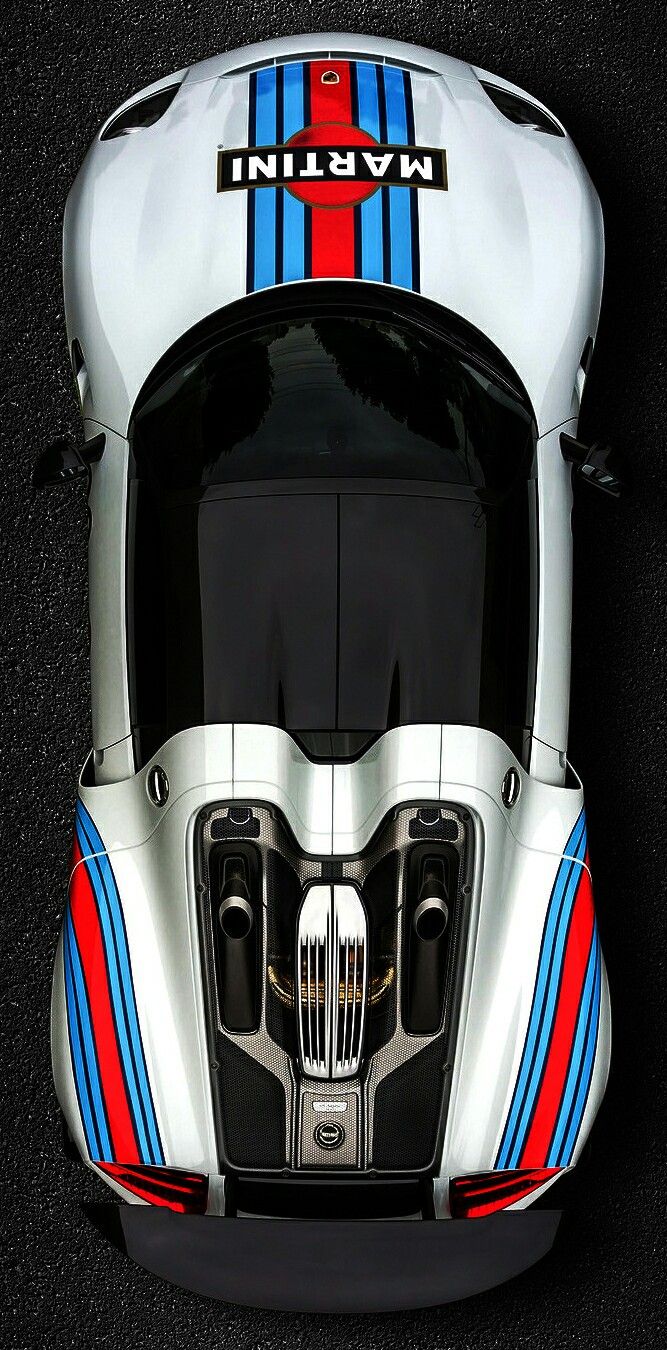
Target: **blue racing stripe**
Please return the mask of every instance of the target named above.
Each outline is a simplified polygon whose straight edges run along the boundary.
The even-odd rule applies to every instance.
[[[544,1011],[555,976],[557,986],[560,970],[554,961],[554,950],[559,931],[559,925],[569,897],[570,907],[572,902],[572,879],[579,880],[579,866],[570,859],[584,860],[586,844],[585,815],[582,810],[566,844],[564,854],[557,872],[548,908],[528,1029],[518,1077],[496,1164],[499,1169],[512,1167],[509,1159],[520,1154],[521,1137],[516,1137],[519,1118],[525,1116],[526,1097],[531,1079],[531,1071],[544,1018]]]
[[[96,899],[104,943],[113,1012],[126,1085],[142,1161],[160,1165],[164,1160],[146,1067],[136,1006],[124,920],[114,876],[102,841],[90,816],[79,801],[77,808],[77,826],[82,854],[90,851],[97,856],[88,858],[89,875]]]
[[[253,189],[255,219],[254,232],[254,288],[259,289],[274,285],[276,281],[275,252],[276,226],[276,189],[272,187]],[[255,142],[257,146],[276,144],[276,67],[267,67],[256,72],[256,99]]]
[[[285,282],[305,279],[305,205],[284,189],[279,189],[283,199],[283,278]],[[304,63],[292,63],[284,67],[283,137],[285,142],[304,127]]]
[[[413,287],[412,232],[410,196],[411,189],[400,187],[389,187],[391,233],[391,283],[408,289]]]
[[[82,966],[70,913],[68,908],[66,919],[70,965],[88,1082],[90,1086],[90,1098],[94,1114],[99,1147],[98,1159],[104,1161],[113,1161],[113,1151],[107,1125],[105,1109],[91,1019]]]
[[[585,1057],[585,1050],[589,1025],[591,1005],[594,999],[599,946],[596,924],[594,925],[590,950],[587,963],[582,994],[577,1019],[569,1066],[546,1166],[557,1166],[579,1080],[582,1063]]]
[[[360,269],[362,279],[381,282],[383,278],[383,231],[381,190],[379,190],[361,204],[360,210],[361,228],[361,262]],[[380,121],[377,76],[377,67],[371,63],[359,62],[356,67],[358,118],[360,128],[380,140]]]
[[[152,1160],[159,1166],[163,1161],[162,1152],[149,1083],[135,999],[126,931],[117,889],[108,857],[104,856],[98,859],[108,897],[124,993],[124,1000],[132,1046],[133,1059],[152,1151]]]
[[[105,853],[88,859],[89,875],[96,899],[106,957],[111,999],[124,1077],[128,1092],[130,1108],[142,1162],[158,1162],[161,1151],[146,1072],[137,1018],[124,923],[118,919],[119,905],[115,881]],[[86,842],[104,847],[88,816],[94,837],[90,840],[80,818],[80,845]]]
[[[549,1047],[557,1003],[565,951],[570,922],[580,876],[580,865],[571,862],[555,936],[551,966],[541,1021],[527,1084],[523,1108],[519,1116],[515,1146],[510,1156],[512,1160],[507,1164],[510,1168],[518,1166],[523,1140],[529,1126],[534,1104],[538,1094]]]
[[[377,68],[374,64],[365,62],[357,62],[356,67],[357,93],[359,127],[380,141],[380,123],[377,80]]]
[[[406,110],[403,71],[395,67],[382,66],[385,92],[387,124],[387,140],[389,144],[407,144],[407,114]]]
[[[63,929],[63,960],[67,1019],[71,1056],[78,1103],[82,1121],[88,1154],[92,1159],[99,1156],[100,1148],[87,1077],[81,1035],[69,946],[68,924],[66,919]]]
[[[601,993],[601,952],[598,938],[596,943],[597,951],[592,1008],[588,1028],[584,1058],[576,1097],[568,1130],[561,1149],[559,1165],[569,1165],[572,1159],[590,1088],[598,1036]]]
[[[128,1030],[124,993],[122,989],[118,955],[108,901],[96,858],[89,858],[88,863],[90,880],[95,894],[107,965],[112,1008],[124,1077],[128,1092],[130,1108],[142,1162],[153,1162],[149,1143]],[[81,826],[80,846],[87,841],[85,832]]]
[[[412,289],[413,281],[412,234],[410,195],[411,188],[391,187],[389,191],[391,283]],[[401,69],[384,65],[383,72],[386,105],[387,139],[389,144],[408,144],[408,127],[404,75]]]

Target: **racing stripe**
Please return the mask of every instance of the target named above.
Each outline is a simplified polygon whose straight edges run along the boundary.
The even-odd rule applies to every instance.
[[[348,206],[335,209],[311,208],[311,274],[313,278],[355,278],[355,234],[354,207]],[[312,61],[309,66],[311,123],[339,123],[352,126],[351,63],[346,61]],[[336,71],[339,78],[337,84],[322,84],[322,76],[326,70]]]
[[[277,188],[265,187],[250,191],[248,208],[253,214],[254,251],[252,285],[249,289],[259,289],[276,284],[276,210]],[[252,140],[249,133],[249,144],[261,146],[276,144],[276,67],[268,67],[252,73],[250,78],[251,84],[250,103]]]
[[[582,1120],[590,1086],[597,1043],[601,989],[601,951],[596,925],[594,935],[568,1076],[549,1154],[562,1160],[561,1165],[568,1165],[571,1161]]]
[[[77,805],[74,861],[75,865],[65,923],[64,946],[67,1015],[74,1074],[88,1151],[94,1160],[163,1164],[164,1158],[147,1071],[138,1018],[125,925],[115,879],[101,839],[88,812],[80,801]]]
[[[360,205],[334,208],[305,205],[285,188],[261,187],[247,192],[247,292],[312,277],[353,278],[390,283],[416,290],[420,288],[418,207],[418,187],[381,187]],[[369,62],[331,61],[292,62],[250,73],[249,80],[248,146],[283,144],[305,127],[327,121],[357,126],[382,143],[415,144],[415,132],[411,77],[408,71]],[[338,84],[321,83],[324,70],[337,72]]]
[[[129,1162],[140,1162],[137,1140],[128,1103],[126,1086],[109,988],[109,979],[105,950],[98,912],[93,895],[88,866],[76,866],[72,878],[69,907],[69,920],[74,929],[81,962],[83,977],[89,998],[104,1100],[108,1105],[108,1117],[113,1149],[111,1156]]]
[[[523,1168],[536,1165],[532,1159],[542,1160],[548,1155],[555,1122],[558,1115],[572,1050],[591,954],[594,956],[594,919],[591,884],[588,872],[582,868],[577,888],[575,904],[572,913],[563,964],[558,1002],[553,1022],[548,1053],[532,1119],[522,1151],[519,1165]]]
[[[164,1161],[148,1078],[135,999],[125,924],[115,879],[102,841],[89,814],[79,800],[77,804],[77,828],[80,840],[95,855],[85,860],[89,870],[104,936],[116,1025],[123,1055],[124,1071],[134,1112],[134,1118],[141,1149],[150,1156],[143,1160],[158,1163]]]
[[[66,912],[63,933],[63,953],[68,1030],[75,1084],[88,1152],[90,1156],[111,1159],[112,1153],[89,1007],[78,950],[69,912]]]
[[[357,275],[365,280],[382,282],[384,278],[383,261],[383,229],[382,190],[380,189],[356,208],[359,225],[360,246],[356,260]],[[359,127],[380,141],[380,122],[377,65],[360,61],[356,66],[356,101]]]
[[[496,1161],[496,1168],[510,1169],[517,1167],[527,1138],[543,1079],[560,992],[567,940],[586,851],[585,815],[582,811],[569,838],[555,878],[547,912],[528,1027],[516,1085]]]
[[[389,229],[390,244],[388,252],[389,276],[385,275],[385,281],[407,288],[412,288],[413,282],[411,196],[417,190],[406,187],[382,188],[382,193],[388,195]],[[411,98],[410,74],[394,67],[382,66],[386,114],[386,135],[384,139],[388,144],[408,144],[408,102]]]
[[[284,188],[279,190],[282,198],[283,222],[283,278],[285,282],[301,280],[306,276],[305,244],[306,238],[305,225],[306,207]],[[304,63],[292,63],[283,67],[283,133],[285,142],[305,126],[304,85]]]

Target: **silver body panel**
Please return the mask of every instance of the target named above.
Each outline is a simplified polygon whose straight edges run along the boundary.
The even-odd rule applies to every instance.
[[[532,135],[507,123],[489,102],[474,67],[408,44],[342,33],[264,42],[190,68],[165,119],[139,135],[93,144],[70,195],[65,220],[64,265],[68,335],[82,343],[86,366],[80,383],[86,434],[107,431],[106,453],[91,473],[90,597],[93,752],[78,793],[104,845],[84,850],[71,879],[90,862],[112,869],[126,933],[141,1041],[166,1163],[217,1174],[219,1159],[212,1091],[194,861],[195,821],[209,803],[252,802],[278,810],[305,858],[346,859],[364,850],[390,812],[408,802],[452,803],[469,813],[475,837],[475,864],[445,1131],[439,1145],[439,1214],[447,1216],[446,1181],[451,1176],[495,1167],[529,1036],[542,943],[558,871],[566,863],[575,887],[588,871],[588,858],[565,852],[583,810],[583,792],[567,769],[572,560],[570,472],[559,454],[559,431],[575,432],[584,377],[579,364],[585,341],[595,335],[600,304],[604,243],[599,201],[570,139]],[[136,396],[158,360],[193,324],[244,294],[245,194],[213,191],[217,144],[242,145],[247,134],[247,68],[258,62],[329,50],[415,66],[416,143],[446,147],[452,177],[449,194],[426,194],[421,213],[422,292],[482,330],[512,363],[529,393],[537,418],[539,580],[533,737],[526,771],[497,736],[477,728],[435,725],[398,727],[386,733],[355,763],[312,763],[284,730],[258,724],[198,726],[174,736],[142,771],[135,772],[129,709],[125,587],[128,427]],[[63,942],[56,957],[52,1010],[53,1065],[58,1097],[76,1145],[91,1159],[78,1100],[68,1030]],[[315,1060],[302,1040],[301,1055],[314,1072],[299,1105],[302,1139],[311,1141],[319,1103],[345,1099],[350,1157],[359,1157],[355,1054],[339,1067],[348,1076],[318,1083]],[[572,1157],[576,1163],[604,1092],[610,1055],[609,993],[602,961],[598,1029],[590,1084]],[[163,808],[151,802],[146,780],[157,763],[166,772],[170,794]],[[503,806],[500,786],[509,767],[518,773],[521,793],[510,811]],[[329,915],[351,887],[330,884],[322,905]],[[364,927],[348,895],[348,927],[362,944]],[[305,1141],[297,1161],[306,1166],[323,1161]],[[303,910],[303,939],[315,923]]]

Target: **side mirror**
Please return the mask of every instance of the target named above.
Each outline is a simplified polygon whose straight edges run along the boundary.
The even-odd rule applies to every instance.
[[[104,451],[106,436],[102,433],[85,442],[80,448],[75,447],[67,437],[59,437],[44,449],[39,456],[33,469],[32,484],[35,489],[54,486],[63,486],[73,481],[88,477],[90,463],[100,460]]]
[[[577,474],[594,487],[616,498],[620,497],[625,489],[626,485],[617,470],[611,466],[615,455],[612,447],[601,442],[589,446],[562,432],[560,438],[561,452],[564,459],[575,466]]]

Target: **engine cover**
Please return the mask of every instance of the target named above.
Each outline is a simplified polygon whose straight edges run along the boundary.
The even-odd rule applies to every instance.
[[[357,857],[319,859],[301,852],[277,810],[261,803],[218,804],[202,813],[196,835],[196,863],[213,1088],[221,1171],[265,1172],[306,1169],[413,1173],[434,1167],[443,1131],[471,885],[473,842],[470,814],[451,805],[415,804],[390,812],[367,848]],[[238,1005],[238,989],[246,993],[246,1011]],[[239,910],[230,923],[230,903]]]

